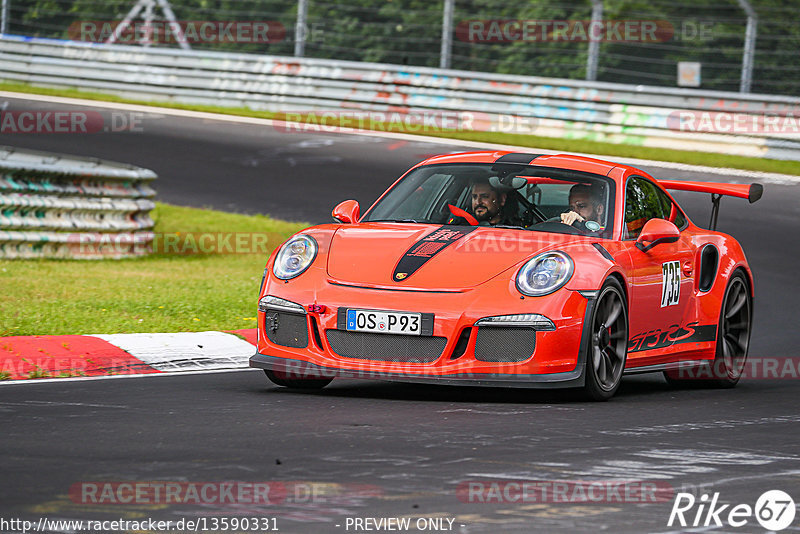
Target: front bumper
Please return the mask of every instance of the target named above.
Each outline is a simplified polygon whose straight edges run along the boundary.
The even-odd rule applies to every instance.
[[[479,289],[456,292],[391,291],[371,288],[355,288],[323,280],[316,284],[308,282],[286,285],[268,284],[264,292],[302,305],[306,311],[311,304],[324,305],[325,312],[308,312],[296,318],[295,324],[305,323],[308,335],[295,343],[267,335],[267,313],[260,311],[258,315],[258,351],[250,360],[251,367],[276,371],[290,378],[340,377],[467,385],[516,387],[578,387],[583,385],[584,349],[589,344],[583,317],[590,316],[594,301],[575,291],[563,289],[544,297],[520,299],[519,294],[505,282],[495,281]],[[343,356],[332,349],[330,331],[342,332],[338,317],[340,308],[411,311],[434,314],[432,335],[443,340],[444,348],[431,360],[392,361],[378,358]],[[533,313],[547,316],[555,326],[554,331],[536,331],[534,347],[528,357],[514,361],[486,361],[476,356],[480,319],[490,316]]]
[[[435,383],[445,385],[528,388],[561,388],[580,387],[584,386],[583,365],[570,372],[533,375],[490,373],[468,374],[470,373],[436,375],[382,371],[363,369],[357,370],[323,367],[307,361],[282,358],[256,353],[250,360],[250,367],[279,372],[283,378],[294,379],[346,378],[422,383]]]

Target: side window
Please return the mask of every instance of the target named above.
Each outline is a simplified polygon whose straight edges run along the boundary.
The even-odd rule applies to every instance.
[[[659,195],[660,191],[651,183],[641,178],[632,177],[628,181],[626,189],[625,218],[626,238],[637,238],[645,223],[652,218],[669,218],[670,208],[664,205]]]
[[[680,208],[675,205],[675,215],[674,220],[670,219],[678,228],[680,230],[684,230],[688,222],[685,216],[682,212]]]
[[[679,229],[683,229],[686,226],[687,220],[680,209],[661,189],[655,188],[657,194],[662,205],[664,215],[661,217],[673,222]]]

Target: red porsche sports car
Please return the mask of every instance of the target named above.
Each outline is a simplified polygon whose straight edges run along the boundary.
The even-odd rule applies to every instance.
[[[361,216],[357,201],[344,201],[332,211],[336,223],[314,226],[297,233],[276,250],[267,263],[258,306],[258,345],[249,365],[263,369],[275,385],[319,389],[338,377],[515,387],[581,387],[591,399],[606,400],[617,391],[623,374],[659,371],[674,382],[702,377],[717,386],[732,387],[738,382],[747,355],[752,319],[753,277],[741,247],[733,237],[714,231],[721,194],[758,201],[762,186],[657,180],[637,168],[585,157],[485,151],[437,156],[417,164],[399,179]],[[671,188],[712,194],[711,230],[694,225],[668,193]]]

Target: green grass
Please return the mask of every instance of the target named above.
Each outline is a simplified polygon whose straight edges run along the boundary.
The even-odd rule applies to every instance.
[[[432,132],[428,131],[423,135],[481,142],[502,144],[569,152],[577,152],[615,157],[627,157],[717,167],[724,167],[758,171],[800,175],[800,162],[776,160],[721,154],[646,147],[587,140],[540,137],[532,135],[474,131],[450,131]],[[159,102],[129,99],[103,93],[83,91],[77,88],[46,88],[11,82],[0,82],[0,90],[7,91],[68,97],[155,106],[270,119],[283,117],[280,113],[253,110],[246,108],[234,108],[204,105],[193,105],[170,102]],[[390,124],[377,124],[375,129],[382,131],[405,131],[400,125]],[[344,119],[344,124],[340,121],[328,121],[327,124],[335,125],[340,124],[353,126]]]
[[[198,331],[249,328],[255,327],[258,288],[268,254],[289,235],[309,225],[275,220],[265,216],[250,216],[160,204],[153,211],[157,233],[170,235],[179,232],[182,239],[190,232],[224,236],[229,233],[266,235],[264,246],[245,245],[244,253],[168,254],[163,253],[141,258],[96,261],[76,260],[0,260],[0,336],[25,335]],[[186,247],[179,243],[176,252],[187,251]]]
[[[28,373],[28,379],[46,378],[50,378],[52,377],[50,373],[38,367]]]

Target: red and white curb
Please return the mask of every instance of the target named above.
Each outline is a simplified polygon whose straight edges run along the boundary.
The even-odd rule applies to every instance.
[[[22,380],[59,378],[115,376],[200,371],[235,370],[248,368],[248,360],[255,353],[256,329],[223,332],[217,331],[198,332],[126,334],[0,337],[0,384]]]

